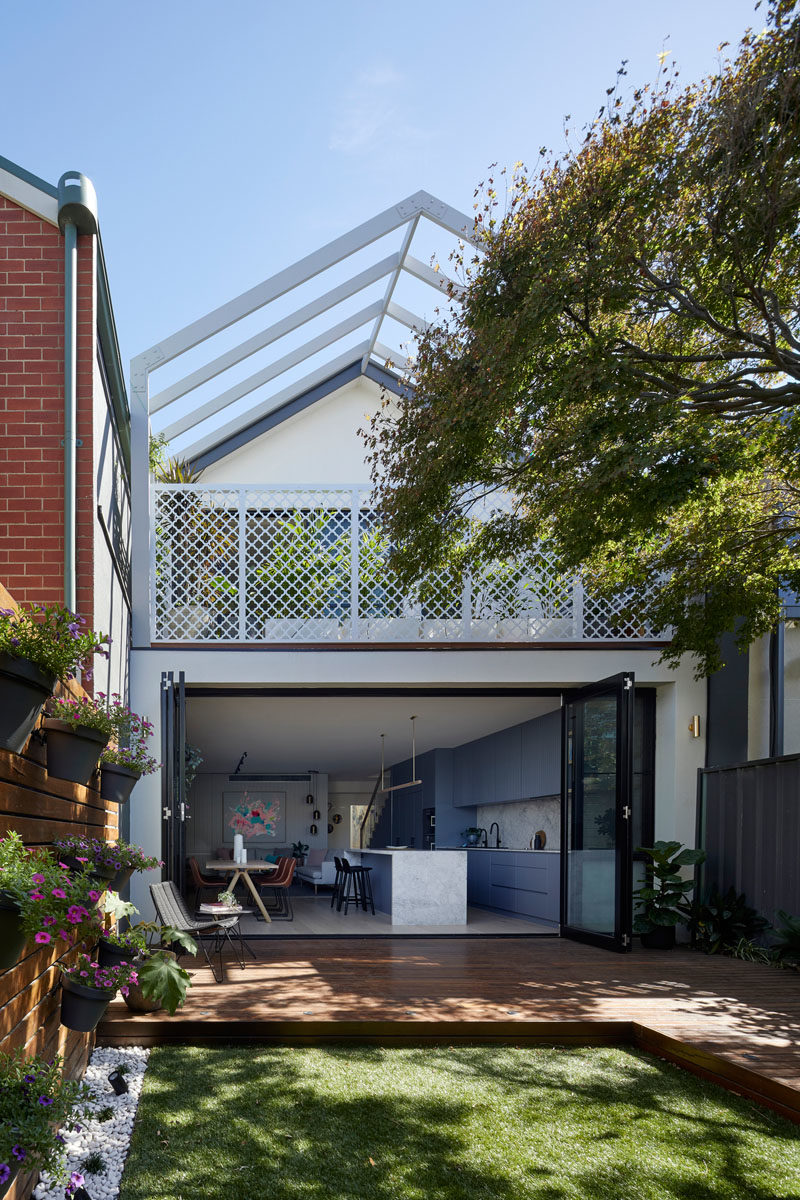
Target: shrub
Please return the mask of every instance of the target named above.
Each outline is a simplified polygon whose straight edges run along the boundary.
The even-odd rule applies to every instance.
[[[111,637],[86,629],[86,619],[62,606],[21,605],[16,609],[0,609],[0,650],[17,657],[27,659],[63,682],[73,679],[79,670],[83,671],[84,678],[91,678],[91,665],[95,653],[108,658],[107,646],[111,644]]]

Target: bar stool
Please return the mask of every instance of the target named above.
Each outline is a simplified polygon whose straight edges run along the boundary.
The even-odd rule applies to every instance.
[[[335,871],[336,871],[333,887],[330,906],[332,909],[336,903],[338,908],[341,909],[340,895],[344,880],[344,874],[342,866],[342,861],[339,857],[334,856]]]
[[[373,895],[369,875],[372,868],[350,863],[346,858],[340,861],[342,871],[342,877],[337,904],[337,911],[341,911],[343,902],[346,915],[351,903],[367,912],[367,898],[369,900],[373,916],[375,913]]]

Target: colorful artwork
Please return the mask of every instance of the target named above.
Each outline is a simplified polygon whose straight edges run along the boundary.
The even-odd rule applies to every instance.
[[[232,841],[234,835],[240,833],[246,841],[258,838],[279,839],[283,834],[283,819],[282,802],[285,798],[285,793],[265,793],[252,797],[246,793],[225,793],[225,841]]]

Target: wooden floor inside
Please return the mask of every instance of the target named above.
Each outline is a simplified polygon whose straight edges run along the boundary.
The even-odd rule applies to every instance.
[[[186,1004],[176,1015],[131,1013],[120,998],[114,1000],[97,1032],[100,1044],[155,1044],[171,1041],[219,1043],[247,1040],[290,1042],[372,1040],[384,1043],[483,1041],[556,1044],[629,1043],[643,1047],[765,1103],[800,1122],[800,981],[794,972],[678,949],[670,952],[642,951],[621,955],[557,938],[298,940],[275,939],[252,943],[258,960],[248,959],[244,970],[227,956],[225,982],[217,985],[206,967],[192,968],[193,982]]]

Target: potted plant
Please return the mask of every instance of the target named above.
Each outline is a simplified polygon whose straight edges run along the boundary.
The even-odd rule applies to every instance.
[[[82,670],[90,674],[93,654],[109,655],[105,648],[110,642],[110,638],[86,629],[84,618],[61,606],[32,605],[0,609],[0,747],[20,754],[39,717],[42,707],[58,681],[65,683]]]
[[[18,1169],[46,1171],[51,1178],[64,1180],[64,1142],[58,1130],[85,1120],[89,1117],[90,1093],[85,1084],[64,1078],[62,1058],[24,1057],[22,1050],[13,1055],[0,1054],[0,1197],[10,1188]]]
[[[194,955],[197,951],[197,944],[192,937],[181,930],[151,922],[141,922],[132,928],[131,933],[146,936],[147,944],[136,959],[138,981],[124,995],[125,1004],[133,1011],[156,1011],[164,1007],[171,1017],[184,1002],[191,980],[189,972],[179,966],[175,952],[164,947],[175,943],[188,953]]]
[[[48,774],[87,786],[97,768],[101,753],[106,746],[114,730],[110,716],[102,700],[84,696],[79,699],[51,697],[46,703],[44,725],[46,733]]]
[[[10,832],[0,842],[0,968],[6,969],[16,962],[26,943],[36,946],[48,946],[59,940],[71,945],[97,934],[101,921],[97,905],[102,895],[86,872],[72,873],[45,847],[26,850],[17,832]]]
[[[483,832],[482,828],[474,827],[467,827],[461,834],[466,840],[465,844],[468,846],[477,846],[479,842],[480,836]]]
[[[153,724],[123,704],[118,694],[114,694],[107,700],[107,709],[112,722],[115,745],[110,744],[102,751],[100,759],[101,776],[100,783],[100,794],[103,799],[119,804],[127,801],[138,779],[157,770],[160,766],[157,760],[147,752],[147,742],[153,731]]]
[[[118,891],[128,881],[134,872],[154,869],[163,866],[163,862],[155,857],[146,855],[140,847],[120,840],[114,843],[101,841],[87,836],[73,836],[55,841],[54,845],[68,861],[80,864],[97,878],[106,882],[109,890]]]
[[[75,1031],[87,1033],[94,1030],[117,990],[125,996],[131,984],[136,984],[138,976],[133,962],[124,961],[117,966],[102,967],[83,952],[72,966],[62,967],[61,978],[62,993],[61,1012],[61,1024]]]
[[[292,844],[292,857],[301,865],[309,848],[309,844],[303,843],[302,841],[298,841]]]
[[[706,859],[705,851],[684,848],[679,841],[658,841],[650,848],[638,847],[637,851],[648,855],[652,861],[647,867],[648,881],[634,892],[634,897],[638,907],[633,926],[634,932],[640,934],[643,947],[667,949],[674,947],[676,923],[683,920],[682,904],[694,886],[694,879],[684,879],[679,872],[682,867],[698,865]]]
[[[98,945],[98,964],[103,967],[118,966],[125,962],[133,962],[144,953],[146,945],[145,938],[142,932],[134,928],[123,932],[111,930],[103,930],[100,934]]]

